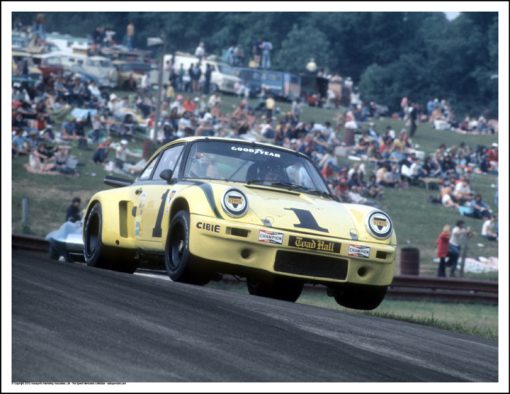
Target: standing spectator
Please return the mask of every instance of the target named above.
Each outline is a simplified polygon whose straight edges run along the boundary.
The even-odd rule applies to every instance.
[[[241,45],[237,44],[234,49],[233,54],[234,62],[234,66],[243,66],[244,62],[244,53],[243,49]]]
[[[100,49],[105,39],[105,31],[104,27],[98,25],[92,34],[92,40],[95,47],[96,51]]]
[[[485,238],[490,241],[497,241],[498,239],[498,235],[495,229],[496,221],[496,220],[495,216],[491,216],[485,220],[482,226],[481,235]]]
[[[204,76],[204,94],[207,95],[209,94],[210,89],[211,79],[213,68],[208,62],[206,65],[206,68]]]
[[[450,277],[454,277],[457,267],[459,257],[461,254],[461,247],[466,244],[467,241],[465,240],[471,233],[471,229],[468,227],[464,227],[466,223],[462,220],[456,221],[456,226],[453,228],[448,248],[448,256],[449,258],[448,265],[450,268]]]
[[[200,65],[200,63],[196,63],[192,69],[191,71],[192,89],[193,93],[197,93],[199,90],[199,81],[202,73]]]
[[[66,214],[66,221],[74,222],[78,222],[81,220],[81,216],[80,207],[81,201],[80,197],[74,197],[70,205],[67,209]]]
[[[272,44],[269,40],[265,39],[264,40],[261,45],[262,55],[262,68],[267,69],[271,68],[271,61],[270,54],[273,48]]]
[[[410,136],[413,137],[417,129],[417,125],[418,111],[416,104],[412,104],[409,108],[410,131]]]
[[[131,22],[129,22],[128,26],[127,24],[126,32],[127,46],[129,50],[132,50],[133,48],[133,42],[135,30],[134,24]]]
[[[206,54],[204,42],[200,42],[195,51],[195,56],[199,59],[199,63],[202,61]]]
[[[184,66],[181,62],[177,74],[177,89],[176,87],[177,92],[181,92],[184,91],[184,77],[186,74],[186,69],[185,71]]]
[[[253,65],[256,67],[260,67],[261,63],[262,49],[262,44],[263,42],[261,38],[258,38],[254,43],[252,49],[253,61]]]
[[[273,112],[275,105],[275,101],[271,94],[269,94],[267,98],[265,103],[266,111],[266,119],[267,123],[271,123],[272,121]]]
[[[437,240],[437,257],[440,259],[437,274],[438,277],[446,277],[446,260],[448,256],[448,248],[450,237],[450,232],[451,228],[448,224],[444,226]]]

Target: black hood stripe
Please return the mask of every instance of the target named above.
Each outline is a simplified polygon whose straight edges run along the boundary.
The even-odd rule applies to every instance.
[[[181,184],[189,184],[194,185],[200,188],[204,193],[212,211],[213,211],[216,217],[216,218],[223,219],[223,218],[215,203],[214,195],[213,190],[210,184],[201,181],[197,181],[185,180],[187,181],[179,182]]]

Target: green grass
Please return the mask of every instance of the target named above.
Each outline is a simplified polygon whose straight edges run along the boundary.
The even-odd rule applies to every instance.
[[[14,232],[21,232],[21,198],[28,197],[30,201],[30,230],[33,234],[44,235],[60,226],[65,216],[65,211],[73,196],[79,195],[85,203],[92,194],[107,187],[103,183],[103,179],[106,174],[102,167],[91,162],[92,151],[73,149],[72,153],[77,156],[84,165],[78,168],[80,177],[37,175],[27,173],[23,166],[27,161],[26,157],[12,159],[12,223]],[[405,190],[386,189],[381,205],[392,216],[400,246],[415,246],[420,249],[421,259],[420,270],[422,275],[435,275],[436,267],[432,260],[435,256],[436,238],[445,223],[454,224],[460,217],[456,211],[428,202],[428,197],[436,191],[427,192],[424,188],[412,187]],[[421,149],[429,153],[434,151],[441,142],[449,146],[464,141],[473,148],[478,144],[489,145],[497,140],[497,136],[489,135],[481,135],[471,136],[433,130],[428,124],[420,124],[414,142],[419,144]],[[477,233],[470,243],[469,257],[488,256],[498,256],[497,243],[483,240],[479,234],[483,223],[479,220],[465,218],[466,223]],[[481,193],[485,200],[498,212],[493,203],[494,189],[490,186],[498,183],[498,176],[473,174],[472,188]],[[337,110],[305,107],[302,116],[303,121],[313,121],[323,123],[328,120],[335,124],[335,120],[344,109]],[[374,120],[378,132],[383,131],[387,125],[391,125],[398,133],[404,126],[402,121],[388,119]],[[236,97],[225,95],[222,98],[223,113],[230,113],[240,100]],[[470,278],[497,279],[497,273],[481,274],[469,274]],[[283,113],[290,110],[290,104],[278,102],[277,105]],[[140,143],[131,143],[130,148],[141,148]],[[125,92],[116,92],[117,95],[125,95]],[[256,105],[257,100],[251,100],[252,105]],[[367,165],[367,170],[374,169]],[[485,246],[479,247],[479,243]]]
[[[393,300],[387,297],[378,308],[372,311],[359,311],[342,307],[337,304],[333,298],[327,297],[325,287],[323,293],[318,290],[305,290],[297,302],[303,304],[352,313],[357,313],[410,322],[478,336],[497,341],[498,335],[498,307],[493,305],[449,303],[426,301],[409,301]],[[219,282],[212,282],[207,286],[243,294],[248,294],[245,283],[221,281]]]

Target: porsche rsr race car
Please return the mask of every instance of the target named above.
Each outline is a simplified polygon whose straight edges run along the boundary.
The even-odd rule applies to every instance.
[[[156,256],[163,260],[169,277],[174,281],[202,285],[223,273],[246,277],[249,293],[256,295],[291,301],[297,301],[305,282],[323,284],[340,305],[358,309],[373,309],[380,304],[393,278],[396,247],[396,237],[390,217],[384,212],[369,206],[339,203],[331,193],[319,172],[307,156],[285,148],[233,139],[191,137],[174,141],[158,149],[139,176],[133,182],[105,177],[105,183],[119,187],[94,194],[88,205],[83,228],[85,258],[87,265],[133,273],[140,258]]]

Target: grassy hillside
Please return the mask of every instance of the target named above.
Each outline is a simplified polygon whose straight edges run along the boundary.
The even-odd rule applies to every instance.
[[[30,205],[30,215],[29,232],[42,236],[59,227],[65,218],[65,211],[73,196],[80,196],[84,204],[94,193],[107,187],[103,182],[103,178],[106,174],[102,167],[94,164],[91,160],[93,151],[74,148],[72,153],[78,157],[83,165],[78,168],[81,176],[63,176],[37,175],[28,173],[23,166],[27,161],[26,157],[12,159],[12,218],[13,232],[21,232],[21,199],[28,196]],[[382,207],[390,214],[394,222],[400,246],[417,246],[421,253],[421,274],[434,275],[436,268],[432,260],[435,255],[435,241],[443,225],[447,223],[452,224],[461,217],[456,212],[428,202],[428,197],[435,192],[428,192],[424,188],[412,187],[405,190],[386,189],[384,198],[381,202]],[[428,124],[420,124],[414,140],[421,149],[430,152],[434,151],[441,142],[449,146],[463,141],[474,148],[478,144],[489,145],[497,140],[497,136],[469,136],[433,130]],[[498,256],[497,243],[482,240],[479,234],[482,224],[480,220],[465,218],[466,223],[478,234],[471,240],[469,255],[473,257],[484,256]],[[493,198],[498,179],[492,175],[473,175],[472,187],[484,197],[497,212],[493,202]],[[328,109],[304,108],[303,120],[319,122],[334,121],[341,111]],[[405,126],[401,121],[383,119],[374,121],[379,132],[383,131],[387,125],[391,125],[397,132]],[[230,96],[223,96],[223,112],[230,112],[238,100]],[[287,111],[291,108],[285,103],[277,103],[282,112]],[[132,143],[129,148],[141,148],[141,143]],[[492,274],[484,277],[494,278],[498,276]]]

